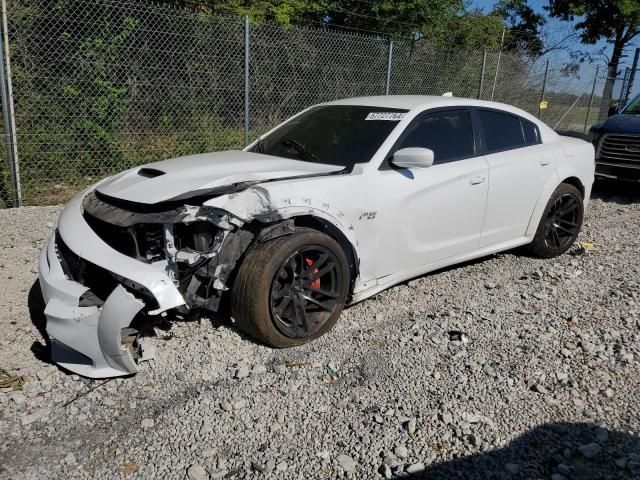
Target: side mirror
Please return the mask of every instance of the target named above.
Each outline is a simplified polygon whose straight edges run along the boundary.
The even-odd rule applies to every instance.
[[[609,107],[607,114],[608,117],[615,115],[619,113],[619,107],[617,103]]]
[[[390,162],[397,167],[410,169],[413,168],[426,168],[432,166],[434,161],[434,153],[431,149],[415,147],[401,149],[395,152]]]

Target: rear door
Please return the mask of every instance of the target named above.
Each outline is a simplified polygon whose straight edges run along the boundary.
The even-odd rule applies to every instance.
[[[532,214],[542,190],[551,175],[555,175],[553,148],[542,143],[537,126],[528,120],[504,111],[488,109],[476,109],[475,120],[482,134],[483,149],[489,168],[489,186],[487,204],[480,242],[481,247],[508,241],[524,236]]]

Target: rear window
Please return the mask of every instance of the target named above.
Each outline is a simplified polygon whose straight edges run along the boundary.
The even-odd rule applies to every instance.
[[[504,150],[522,147],[526,145],[524,136],[519,117],[488,110],[479,110],[478,113],[483,130],[488,153]]]
[[[525,141],[526,145],[532,145],[540,143],[540,136],[539,131],[537,126],[531,122],[523,119],[520,119],[522,126],[523,132],[525,137]]]
[[[337,105],[315,107],[291,120],[264,138],[251,148],[252,152],[316,163],[336,165],[349,168],[355,164],[369,162],[378,149],[403,117],[407,110],[364,106]]]

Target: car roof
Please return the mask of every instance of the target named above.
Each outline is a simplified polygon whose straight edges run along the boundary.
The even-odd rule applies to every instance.
[[[483,106],[510,110],[515,108],[502,103],[448,96],[420,95],[386,95],[382,96],[356,97],[323,103],[323,105],[351,105],[375,107],[386,108],[394,108],[412,110],[418,108],[432,108],[440,106],[463,105],[468,106],[472,105],[479,106]]]
[[[373,107],[386,108],[392,108],[408,110],[421,110],[442,107],[470,106],[492,108],[502,110],[526,118],[539,126],[541,130],[546,131],[546,135],[554,135],[555,133],[551,128],[527,112],[519,108],[503,103],[451,96],[417,95],[386,95],[380,96],[357,97],[332,101],[320,105],[349,105]]]

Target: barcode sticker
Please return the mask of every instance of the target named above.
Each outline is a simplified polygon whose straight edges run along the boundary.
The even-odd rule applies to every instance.
[[[367,115],[365,120],[369,121],[373,120],[386,121],[399,121],[403,119],[405,113],[401,112],[372,112]]]

